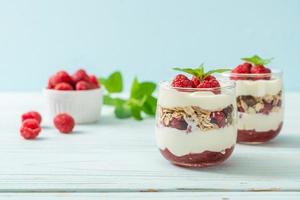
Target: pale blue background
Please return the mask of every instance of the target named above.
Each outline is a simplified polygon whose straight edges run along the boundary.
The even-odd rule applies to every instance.
[[[157,81],[168,79],[174,74],[170,68],[175,65],[182,66],[193,66],[204,62],[209,65],[230,66],[238,64],[240,57],[257,53],[267,57],[275,57],[273,66],[284,70],[286,87],[289,91],[300,90],[300,75],[299,71],[300,61],[300,0],[294,0],[176,0],[54,0],[9,0],[0,2],[0,63],[1,79],[0,90],[38,90],[45,86],[49,75],[60,69],[72,71],[79,67],[85,67],[89,72],[106,75],[116,69],[120,69],[126,76],[127,83],[131,82],[132,76],[137,75],[140,79]]]

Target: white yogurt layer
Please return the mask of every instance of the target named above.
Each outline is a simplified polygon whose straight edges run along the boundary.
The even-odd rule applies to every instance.
[[[279,93],[282,89],[282,79],[277,77],[275,77],[270,80],[258,80],[254,81],[248,80],[237,80],[236,83],[236,96],[245,95],[250,95],[258,97],[261,97],[267,95],[275,95]]]
[[[283,110],[282,108],[277,112],[272,112],[267,115],[266,115],[259,113],[255,114],[241,113],[238,114],[238,129],[241,130],[253,130],[253,129],[259,132],[273,130],[279,129],[278,128],[280,124],[283,120]]]
[[[168,148],[170,152],[177,156],[181,156],[186,155],[190,153],[201,153],[205,151],[221,152],[228,148],[231,148],[236,142],[237,136],[237,132],[236,127],[233,125],[228,127],[204,132],[199,130],[195,130],[189,133],[172,128],[166,127],[156,127],[156,139],[158,147],[163,150],[166,148]]]
[[[232,104],[235,108],[235,99],[233,95],[234,94],[220,94],[216,95],[211,92],[207,91],[207,92],[200,91],[196,92],[180,92],[174,89],[166,89],[162,88],[159,92],[158,100],[158,104],[163,107],[168,108],[178,107],[191,106],[197,106],[203,109],[208,109],[206,110],[214,111],[221,110],[228,106]]]

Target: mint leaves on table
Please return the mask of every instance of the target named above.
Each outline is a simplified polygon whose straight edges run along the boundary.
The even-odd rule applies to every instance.
[[[274,58],[264,59],[257,55],[255,55],[251,57],[241,58],[241,60],[246,61],[255,65],[266,65],[270,63],[273,59]]]
[[[212,74],[217,73],[222,73],[228,71],[230,71],[230,69],[218,69],[212,70],[205,72],[204,69],[204,64],[201,64],[199,67],[195,68],[172,68],[175,70],[187,73],[192,75],[198,78],[198,79],[202,79]]]
[[[99,80],[102,85],[104,85],[105,89],[110,93],[115,93],[122,92],[123,88],[123,82],[121,73],[118,71],[117,71],[113,73],[107,78],[100,78],[100,80]]]
[[[139,82],[137,78],[134,78],[133,82],[132,82],[130,94],[129,98],[114,97],[114,94],[123,92],[123,81],[122,74],[118,71],[113,73],[107,78],[100,78],[99,80],[105,88],[107,92],[104,96],[104,105],[114,106],[115,108],[114,112],[116,117],[121,119],[128,118],[132,117],[137,120],[143,120],[142,113],[144,113],[151,116],[155,116],[157,100],[153,95],[153,91],[154,92],[156,88],[156,84],[152,82]]]

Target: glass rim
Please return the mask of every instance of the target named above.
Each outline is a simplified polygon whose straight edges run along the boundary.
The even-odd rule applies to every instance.
[[[177,87],[171,86],[171,82],[169,81],[163,81],[159,82],[159,88],[172,89],[182,91],[194,92],[203,91],[216,91],[224,89],[235,89],[236,85],[235,81],[229,80],[225,80],[227,81],[219,81],[222,83],[226,82],[226,85],[220,86],[221,87],[207,88],[191,88]]]

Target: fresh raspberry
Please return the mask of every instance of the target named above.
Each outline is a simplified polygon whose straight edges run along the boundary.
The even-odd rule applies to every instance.
[[[53,88],[56,90],[73,90],[73,86],[71,84],[67,83],[62,82],[64,83],[59,83]]]
[[[215,111],[217,112],[212,112],[210,116],[211,118],[211,122],[217,124],[219,128],[221,128],[225,127],[225,117],[226,117],[224,113],[219,111]]]
[[[250,63],[245,62],[245,63],[239,65],[231,71],[233,72],[231,73],[238,73],[249,74],[251,70],[252,66]]]
[[[193,82],[186,77],[185,75],[180,74],[176,76],[173,80],[171,85],[174,87],[192,88],[193,86]]]
[[[25,138],[26,139],[35,139],[39,134],[41,130],[40,126],[37,120],[35,119],[28,119],[24,120],[20,129],[21,136]]]
[[[72,132],[73,128],[74,128],[75,122],[73,118],[73,117],[66,113],[61,113],[57,115],[56,116],[54,119],[54,124],[57,129],[62,133],[68,133]]]
[[[54,75],[50,77],[48,87],[50,86],[52,88],[56,86],[57,84],[62,83],[68,83],[72,85],[73,83],[73,82],[69,74],[65,71],[60,71],[58,72]]]
[[[271,73],[271,70],[268,68],[262,65],[257,65],[251,68],[251,73],[254,74],[260,74],[267,73]]]
[[[216,80],[216,77],[212,76],[213,75],[209,75],[205,77],[204,80],[210,81],[211,80]]]
[[[93,89],[93,85],[91,83],[84,81],[80,81],[76,83],[76,90],[86,90]]]
[[[200,79],[194,76],[193,75],[192,80],[194,87],[197,87],[200,83],[201,82]],[[217,80],[216,79],[214,76],[210,75],[207,75],[209,76],[206,76],[203,80],[209,81],[213,80]]]
[[[267,74],[263,76],[257,75],[259,76],[252,78],[255,80],[261,80],[259,79],[269,80],[270,78],[269,74],[271,73],[271,70],[268,68],[262,65],[257,65],[251,68],[251,73],[254,74]]]
[[[214,79],[206,80],[205,79],[201,81],[200,82],[197,86],[197,88],[215,88],[220,87],[220,82],[219,84],[218,80]]]
[[[22,122],[28,119],[34,119],[40,124],[42,120],[42,118],[40,114],[38,112],[34,111],[30,111],[28,112],[27,112],[23,114],[22,113],[21,119],[22,117]]]
[[[94,88],[100,88],[100,85],[95,75],[91,75],[89,76],[91,83],[92,83]]]
[[[187,126],[188,126],[187,122],[182,118],[174,118],[170,123],[170,127],[175,128],[179,130],[187,130]]]
[[[193,76],[191,81],[193,82],[193,86],[196,87],[199,85],[200,81],[200,79],[194,76]]]
[[[90,78],[84,69],[80,69],[74,73],[72,77],[73,82],[76,83],[80,81],[83,81],[90,82]]]
[[[230,78],[233,80],[246,80],[249,78],[247,77],[240,76],[238,75],[233,75],[236,74],[250,74],[251,72],[252,64],[250,63],[245,62],[245,63],[239,65],[231,71],[232,74]]]
[[[47,86],[47,89],[53,89],[55,87],[51,84],[50,79],[51,78],[49,78]]]
[[[220,84],[217,79],[214,78],[216,77],[210,76],[206,78],[200,81],[200,82],[197,86],[197,88],[216,88],[211,91],[215,94],[220,94],[221,92],[219,88],[220,86]]]

